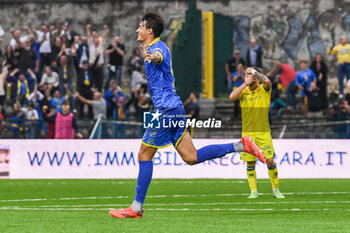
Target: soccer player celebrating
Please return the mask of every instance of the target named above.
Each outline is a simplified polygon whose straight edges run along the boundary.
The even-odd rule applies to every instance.
[[[284,198],[283,194],[279,191],[279,183],[277,167],[273,157],[274,155],[274,150],[271,137],[268,115],[270,105],[271,91],[271,83],[269,79],[256,68],[249,67],[246,71],[246,75],[244,79],[244,83],[238,88],[231,92],[230,97],[231,100],[235,100],[239,98],[242,111],[241,110],[242,118],[242,133],[243,137],[249,135],[263,151],[268,169],[268,173],[270,178],[273,190],[273,196],[277,198]],[[249,186],[251,190],[251,195],[247,198],[257,198],[258,196],[256,181],[256,174],[255,167],[257,158],[246,153],[241,153],[241,159],[247,162],[247,173]]]
[[[249,136],[243,137],[240,142],[206,146],[198,150],[194,147],[190,133],[191,129],[185,126],[181,128],[179,124],[177,126],[168,128],[164,127],[147,129],[143,137],[141,146],[138,154],[139,166],[139,173],[136,188],[136,195],[133,203],[129,208],[121,210],[114,210],[108,211],[112,216],[118,218],[141,218],[143,211],[143,204],[146,196],[147,190],[152,178],[153,166],[152,159],[158,148],[162,148],[172,144],[185,162],[190,165],[198,164],[208,160],[218,158],[233,152],[246,152],[255,156],[264,163],[266,161],[262,152],[250,138]],[[156,113],[152,116],[168,122],[175,119],[170,119],[166,116],[176,116],[176,120],[181,120],[186,121],[184,108],[179,96],[175,93],[174,78],[171,65],[171,55],[169,50],[165,43],[158,39],[163,30],[164,24],[162,17],[155,13],[147,13],[142,19],[137,30],[138,36],[137,41],[142,43],[141,48],[145,58],[144,65],[151,96]]]

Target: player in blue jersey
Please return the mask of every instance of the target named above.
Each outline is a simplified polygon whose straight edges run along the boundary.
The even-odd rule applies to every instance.
[[[129,208],[120,210],[110,210],[109,212],[113,217],[120,218],[141,218],[143,211],[143,204],[146,196],[147,190],[152,178],[153,168],[153,164],[152,160],[158,148],[162,148],[172,144],[185,162],[190,165],[198,164],[211,159],[219,158],[233,152],[246,152],[254,155],[263,162],[266,162],[263,153],[249,137],[245,137],[239,142],[224,144],[206,146],[198,150],[194,147],[190,133],[191,129],[184,126],[177,125],[170,127],[163,127],[147,129],[144,135],[138,156],[139,164],[139,173],[136,188],[136,195],[133,203]],[[166,44],[159,39],[164,27],[164,21],[157,13],[147,13],[142,19],[137,30],[138,36],[137,41],[142,43],[141,47],[145,60],[144,64],[151,97],[154,104],[155,110],[154,118],[159,118],[167,123],[176,120],[180,121],[185,120],[185,111],[179,96],[176,94],[173,73],[171,65],[171,54]]]

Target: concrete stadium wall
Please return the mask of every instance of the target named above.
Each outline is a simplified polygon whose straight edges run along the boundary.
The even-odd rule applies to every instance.
[[[335,57],[326,55],[327,51],[332,44],[337,44],[341,35],[350,35],[350,1],[346,0],[302,0],[281,1],[277,0],[249,1],[224,1],[197,1],[197,7],[204,11],[212,10],[217,13],[231,16],[234,21],[235,32],[233,38],[236,46],[244,55],[249,44],[250,38],[256,38],[265,50],[264,56],[265,66],[270,67],[274,58],[296,65],[299,59],[311,59],[318,51],[330,62],[331,74],[335,75]],[[27,1],[16,0],[12,1],[5,0],[0,10],[0,24],[6,33],[3,39],[5,45],[10,39],[9,31],[11,27],[18,28],[25,24],[29,18],[33,20],[35,28],[44,23],[52,23],[59,18],[65,19],[71,22],[72,28],[79,33],[84,33],[85,25],[90,22],[94,28],[101,29],[105,23],[111,28],[111,35],[119,35],[126,46],[129,56],[133,47],[137,46],[135,30],[143,13],[151,10],[156,11],[163,15],[167,24],[167,28],[162,37],[171,45],[176,37],[177,32],[181,26],[188,5],[187,1],[100,1],[62,1],[49,2],[37,0]]]

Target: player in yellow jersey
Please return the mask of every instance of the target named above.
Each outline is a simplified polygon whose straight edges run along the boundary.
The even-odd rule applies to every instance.
[[[350,44],[347,43],[347,38],[343,35],[340,39],[340,44],[333,47],[328,51],[328,54],[335,54],[337,55],[338,65],[338,75],[340,98],[342,98],[344,93],[344,75],[346,75],[348,82],[350,79]]]
[[[271,182],[273,190],[273,196],[277,198],[284,198],[283,194],[279,191],[279,183],[277,167],[273,157],[274,157],[274,150],[270,130],[268,114],[270,105],[271,91],[271,83],[269,79],[256,68],[249,67],[246,71],[246,76],[244,79],[244,83],[239,87],[231,92],[230,97],[231,100],[235,100],[239,98],[241,107],[242,121],[242,136],[249,135],[262,150],[266,159],[266,163],[268,168],[268,172]],[[241,153],[241,159],[247,162],[247,173],[249,186],[251,190],[251,195],[247,198],[257,198],[258,196],[256,181],[256,174],[255,167],[257,158],[246,153]]]

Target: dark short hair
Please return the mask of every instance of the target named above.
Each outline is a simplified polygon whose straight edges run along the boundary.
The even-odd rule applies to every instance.
[[[307,64],[307,61],[305,60],[300,60],[299,62],[299,66],[302,62],[303,63]]]
[[[195,96],[198,100],[199,98],[200,97],[198,92],[197,91],[193,91],[195,92],[192,92]]]
[[[155,37],[159,37],[163,31],[164,27],[164,21],[160,15],[156,13],[152,12],[149,12],[142,17],[142,21],[146,21],[146,25],[145,25],[147,29],[152,28]]]
[[[62,103],[62,105],[70,105],[68,101],[66,100],[65,99]]]

